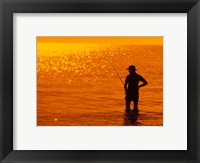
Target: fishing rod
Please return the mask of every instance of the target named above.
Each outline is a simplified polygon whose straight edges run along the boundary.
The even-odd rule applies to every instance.
[[[109,58],[107,57],[112,67],[120,80],[122,82],[123,86],[125,85],[121,77],[114,66]]]

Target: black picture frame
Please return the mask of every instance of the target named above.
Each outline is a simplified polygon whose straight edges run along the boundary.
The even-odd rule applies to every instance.
[[[200,162],[200,113],[198,100],[200,96],[200,35],[200,4],[199,0],[0,0],[0,82],[0,158],[1,162],[83,162],[130,162],[134,163],[138,162],[142,163],[157,162],[174,162],[184,163],[188,162],[195,163]],[[17,150],[18,151],[13,150],[13,67],[13,13],[187,13],[187,67],[187,109],[188,113],[187,136],[187,150],[163,150],[159,151],[155,150],[124,150],[126,151],[118,150],[92,150],[80,151],[76,150],[72,151],[68,150],[64,151],[59,151],[55,150],[51,151]]]

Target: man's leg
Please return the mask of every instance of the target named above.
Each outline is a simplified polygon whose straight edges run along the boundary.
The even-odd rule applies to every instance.
[[[126,100],[126,111],[130,111],[130,106],[131,100],[127,99]]]
[[[138,101],[135,100],[134,103],[134,111],[137,112],[138,112]]]
[[[137,112],[138,112],[138,102],[139,98],[139,94],[138,92],[135,96],[135,99],[133,100],[134,104],[134,111]]]

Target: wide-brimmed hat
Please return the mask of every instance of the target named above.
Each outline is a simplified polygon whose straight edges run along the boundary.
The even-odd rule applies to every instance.
[[[136,69],[134,65],[130,65],[127,69],[127,70],[131,70],[136,71]]]

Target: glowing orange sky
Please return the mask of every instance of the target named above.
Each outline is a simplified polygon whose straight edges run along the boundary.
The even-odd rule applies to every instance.
[[[91,43],[89,44],[96,43],[105,43],[109,44],[111,43],[124,44],[128,44],[145,45],[162,45],[163,43],[163,37],[125,37],[104,37],[52,37],[38,36],[37,38],[37,42],[40,43]]]

